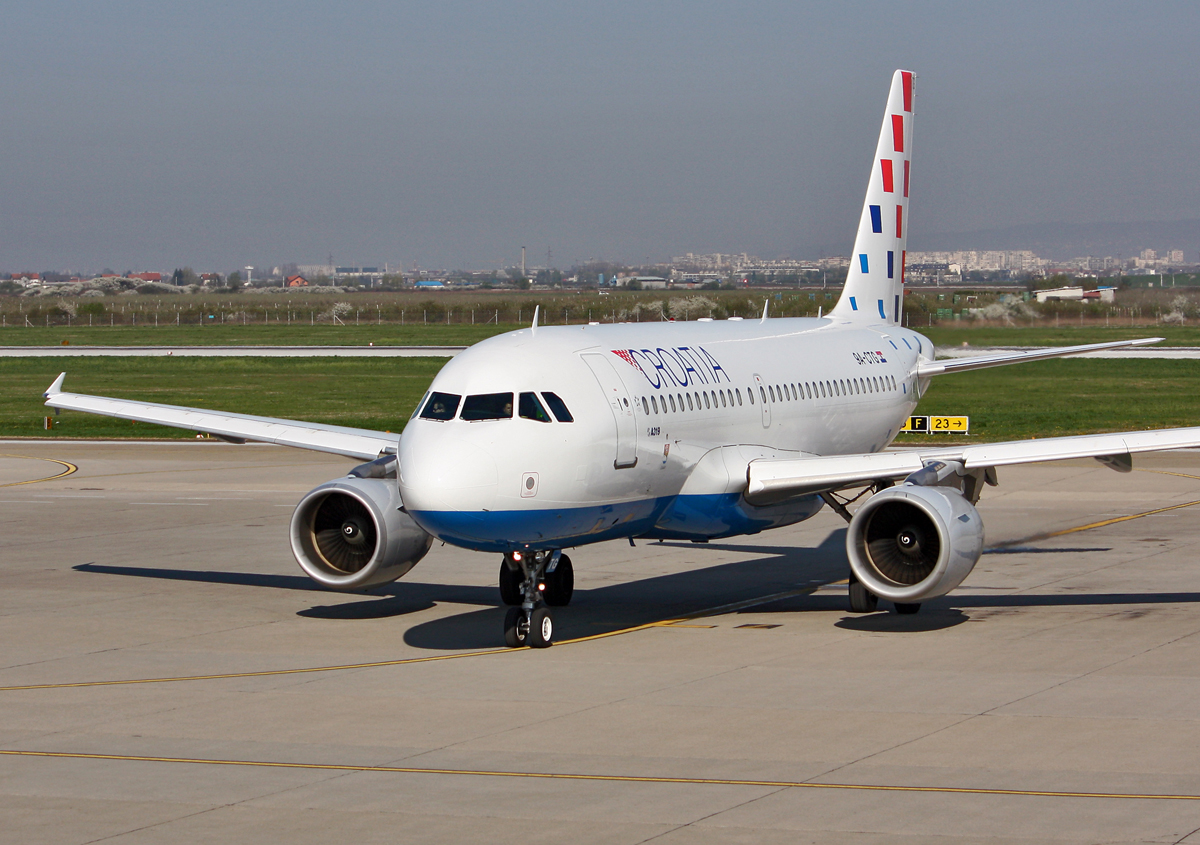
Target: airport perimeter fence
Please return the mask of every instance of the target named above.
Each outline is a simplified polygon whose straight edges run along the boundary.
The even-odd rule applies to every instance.
[[[0,329],[203,326],[463,326],[511,328],[530,324],[537,308],[541,325],[629,322],[689,321],[701,319],[760,318],[766,301],[771,317],[809,317],[830,311],[840,291],[799,291],[746,290],[734,292],[665,291],[603,294],[594,291],[515,295],[448,292],[439,294],[349,294],[303,297],[295,295],[227,294],[219,297],[126,295],[107,297],[0,296]],[[904,324],[919,328],[948,323],[999,326],[1058,326],[1069,320],[1078,324],[1123,325],[1187,324],[1200,321],[1200,295],[1170,290],[1121,292],[1115,302],[1054,301],[1039,303],[981,293],[933,294],[910,291],[904,299]]]

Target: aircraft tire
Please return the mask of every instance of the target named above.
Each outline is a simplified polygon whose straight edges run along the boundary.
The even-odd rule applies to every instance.
[[[534,609],[530,615],[528,634],[528,645],[534,648],[546,648],[552,644],[554,629],[553,617],[549,609],[545,607],[539,607]]]
[[[517,648],[527,645],[528,631],[524,626],[525,616],[523,609],[519,607],[512,607],[507,611],[504,626],[504,638],[506,646],[510,648]]]
[[[573,594],[574,575],[571,560],[566,554],[560,556],[559,562],[554,571],[546,574],[544,582],[546,587],[544,592],[543,599],[547,605],[555,607],[567,606],[570,602]]]
[[[908,615],[916,614],[920,610],[921,604],[919,603],[895,603],[894,606],[897,614]]]
[[[520,571],[511,570],[506,563],[502,562],[499,574],[499,588],[501,598],[504,604],[511,606],[520,605],[523,599],[522,594],[523,577]]]
[[[877,609],[878,597],[872,593],[860,582],[855,579],[849,585],[849,600],[851,613],[868,613],[873,612]]]

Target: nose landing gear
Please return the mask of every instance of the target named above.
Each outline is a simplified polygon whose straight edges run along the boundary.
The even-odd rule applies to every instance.
[[[569,557],[556,551],[512,552],[505,555],[500,569],[499,582],[501,598],[510,608],[506,614],[504,628],[505,644],[512,648],[524,646],[543,648],[552,645],[554,630],[554,619],[548,606],[564,606],[568,604],[573,592],[573,569]]]

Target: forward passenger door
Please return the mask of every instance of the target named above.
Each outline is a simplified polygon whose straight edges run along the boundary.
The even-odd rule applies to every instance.
[[[637,426],[635,418],[633,401],[610,361],[604,355],[595,353],[585,353],[580,356],[589,367],[596,378],[608,401],[616,426],[616,453],[613,467],[619,469],[634,467],[637,462]]]

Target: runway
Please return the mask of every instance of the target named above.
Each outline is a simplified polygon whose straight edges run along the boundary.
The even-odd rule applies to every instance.
[[[0,448],[0,586],[0,799],[6,840],[17,842],[365,841],[778,842],[1200,842],[1200,632],[1200,455],[1182,452],[1139,458],[1135,472],[1121,475],[1090,461],[1005,469],[980,504],[990,549],[960,590],[910,616],[847,613],[842,522],[827,512],[797,527],[710,545],[611,542],[575,550],[576,599],[558,614],[561,641],[547,651],[504,649],[494,557],[437,546],[407,577],[371,596],[319,592],[299,571],[286,544],[290,512],[304,492],[350,468],[352,461],[269,446],[7,441]]]

